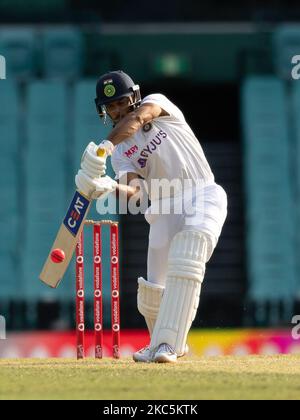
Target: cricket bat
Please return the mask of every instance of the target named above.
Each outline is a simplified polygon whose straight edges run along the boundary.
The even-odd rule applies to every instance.
[[[80,191],[76,190],[68,210],[63,221],[40,275],[40,280],[52,288],[57,288],[65,273],[71,260],[88,214],[93,200],[90,198],[83,195]],[[64,261],[57,263],[52,261],[51,256],[52,250],[59,249],[63,251],[65,255]],[[105,156],[106,151],[100,147],[97,152],[98,156],[101,157]]]

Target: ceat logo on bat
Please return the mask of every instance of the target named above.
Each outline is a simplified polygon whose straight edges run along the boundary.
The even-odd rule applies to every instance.
[[[76,236],[80,227],[87,210],[90,203],[88,199],[87,199],[81,194],[77,191],[75,194],[73,199],[63,223],[67,229],[71,232],[74,237]]]

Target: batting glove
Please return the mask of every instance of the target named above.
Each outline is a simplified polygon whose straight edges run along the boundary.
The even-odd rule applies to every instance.
[[[83,154],[81,161],[81,167],[82,169],[88,177],[93,178],[100,177],[105,174],[106,170],[106,157],[100,157],[97,155],[98,147],[94,142],[90,142]]]
[[[115,147],[111,141],[107,140],[103,140],[99,145],[98,147],[104,149],[106,152],[107,156],[111,156],[113,154]]]
[[[106,196],[116,190],[117,182],[108,176],[103,177],[93,178],[89,177],[84,171],[80,169],[75,177],[75,183],[79,191],[87,197],[91,199],[96,199],[101,198],[105,195]]]

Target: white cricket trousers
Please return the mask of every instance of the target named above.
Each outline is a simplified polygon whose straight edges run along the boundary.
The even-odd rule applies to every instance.
[[[227,216],[227,195],[222,187],[214,183],[201,189],[200,195],[198,192],[197,201],[194,193],[191,195],[191,199],[185,201],[185,205],[182,205],[183,211],[179,214],[152,214],[153,203],[144,216],[150,225],[148,254],[147,271],[147,278],[150,282],[164,286],[166,282],[169,249],[173,238],[178,233],[184,230],[195,230],[206,234],[209,242],[209,249],[207,261],[209,261],[218,242],[225,221]]]

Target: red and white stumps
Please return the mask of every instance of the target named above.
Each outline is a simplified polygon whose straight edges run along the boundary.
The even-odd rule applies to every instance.
[[[111,260],[111,315],[112,329],[113,351],[113,358],[120,358],[120,302],[119,267],[119,238],[118,225],[112,223],[110,233]]]
[[[120,359],[120,291],[119,268],[119,228],[117,222],[107,221],[102,221],[96,222],[91,220],[85,222],[85,225],[93,226],[93,255],[94,305],[94,322],[95,344],[95,358],[100,360],[103,356],[104,343],[103,339],[103,270],[104,266],[103,261],[103,254],[102,231],[103,225],[109,225],[110,229],[110,275],[111,297],[111,316],[112,342],[113,358]],[[77,359],[83,359],[85,356],[84,346],[85,324],[84,305],[85,307],[84,284],[84,233],[82,230],[76,249],[76,322],[77,344]],[[106,268],[108,269],[109,260]]]
[[[100,359],[103,357],[103,318],[102,277],[102,254],[101,231],[101,224],[95,224],[93,229],[94,249],[94,320],[95,342],[95,358]]]
[[[84,247],[83,232],[82,232],[79,240],[76,247],[76,323],[77,345],[77,359],[84,359],[84,336],[85,326],[84,303],[85,303],[84,298]]]

